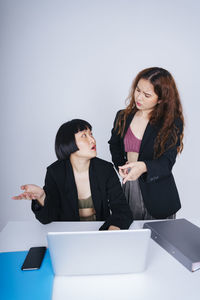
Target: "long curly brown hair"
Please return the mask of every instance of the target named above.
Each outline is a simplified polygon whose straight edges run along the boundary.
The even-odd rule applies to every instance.
[[[125,127],[126,120],[128,116],[132,111],[136,111],[138,110],[135,105],[135,90],[140,79],[144,79],[149,81],[154,87],[154,91],[158,97],[159,103],[153,110],[149,115],[150,119],[149,120],[151,125],[161,124],[161,127],[156,138],[154,146],[154,157],[157,158],[161,156],[166,150],[176,145],[176,144],[180,135],[180,146],[176,148],[179,154],[183,148],[183,130],[181,135],[178,128],[175,124],[175,120],[179,119],[182,123],[184,129],[184,120],[180,98],[175,82],[171,74],[166,70],[162,68],[156,67],[151,67],[143,70],[137,75],[132,84],[129,96],[126,100],[128,104],[125,110],[121,112],[116,123],[116,128],[118,128],[118,134],[123,135]]]

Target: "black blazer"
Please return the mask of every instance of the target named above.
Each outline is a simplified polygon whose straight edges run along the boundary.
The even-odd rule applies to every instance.
[[[154,143],[159,130],[159,126],[153,126],[148,123],[142,139],[138,160],[145,162],[148,171],[139,178],[139,183],[144,203],[149,213],[155,218],[159,219],[165,218],[177,212],[181,207],[179,196],[172,173],[172,168],[176,160],[177,152],[177,148],[180,144],[180,140],[178,137],[178,141],[176,145],[163,153],[158,159],[154,159]],[[108,143],[110,144],[110,151],[112,156],[112,160],[117,170],[118,170],[118,166],[121,166],[125,164],[127,160],[127,154],[124,149],[124,137],[133,118],[134,114],[133,112],[129,115],[126,121],[124,133],[122,137],[117,134],[117,130],[115,130],[115,124],[121,111],[119,111],[116,116],[111,134],[111,137]],[[181,135],[183,128],[182,120],[178,119],[175,122],[176,126],[179,130],[179,137]]]
[[[98,158],[94,158],[90,160],[89,175],[92,199],[96,213],[96,221],[105,221],[100,230],[108,229],[111,224],[117,226],[121,229],[128,229],[133,220],[131,211],[123,193],[120,182],[112,164]],[[32,209],[36,217],[41,223],[46,224],[55,221],[80,221],[78,203],[78,195],[73,171],[70,160],[58,160],[48,167],[47,170],[44,189],[46,194],[45,202],[43,207],[35,200],[32,201]]]

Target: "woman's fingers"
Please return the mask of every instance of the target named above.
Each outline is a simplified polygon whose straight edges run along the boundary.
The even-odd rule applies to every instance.
[[[20,195],[12,197],[13,200],[17,200],[26,199],[24,195],[22,194],[20,194]]]
[[[22,199],[30,200],[35,199],[35,195],[33,193],[29,193],[25,192],[26,193],[23,193],[17,196],[12,197],[13,200],[24,200]]]
[[[131,168],[130,169],[129,164],[127,164],[123,166],[119,166],[119,173],[123,178],[126,177],[129,172],[130,172]]]
[[[127,178],[128,174],[130,173],[132,169],[131,170],[132,166],[132,163],[127,163],[127,164],[123,166],[119,166],[119,174],[120,174],[122,178]]]
[[[24,193],[36,194],[42,189],[38,186],[33,184],[25,184],[27,185],[23,185],[22,184],[21,189],[24,190]]]
[[[131,174],[130,173],[124,178],[123,183],[124,185],[127,181],[131,180]]]
[[[22,199],[20,195],[16,196],[13,196],[12,199],[14,200],[18,200]]]
[[[121,173],[122,174],[123,173],[126,177],[127,175],[127,173],[128,175],[134,165],[134,163],[126,163],[125,165],[121,166],[119,166],[119,173]]]
[[[128,174],[124,177],[123,184],[124,184],[128,181],[134,180],[138,179],[139,175],[138,173],[138,169],[135,167],[133,168],[128,168]]]
[[[112,225],[110,225],[108,229],[109,230],[120,230],[120,228],[116,226]]]
[[[13,200],[19,200],[26,199],[30,200],[31,196],[31,193],[28,193],[28,189],[29,185],[22,185],[20,188],[25,191],[26,192],[24,192],[19,195],[12,197]]]
[[[138,179],[140,177],[141,173],[137,168],[132,168],[126,177],[124,178],[123,183],[126,183],[128,181],[134,181]]]
[[[11,198],[14,200],[23,200],[21,199],[31,200],[38,199],[42,204],[43,202],[45,197],[45,193],[44,190],[40,187],[36,185],[32,184],[24,184],[26,185],[22,185],[21,188],[23,191],[24,192],[20,194]]]
[[[28,192],[32,193],[36,186],[31,184],[25,184],[27,185],[22,185],[20,188],[26,192]]]
[[[119,173],[122,178],[125,178],[127,175],[125,171],[124,173],[124,170],[119,169]]]
[[[119,174],[124,178],[123,183],[126,183],[127,181],[136,180],[144,173],[147,172],[147,168],[145,163],[141,161],[137,161],[139,162],[135,162],[129,163],[123,166],[119,166]],[[126,170],[126,176],[124,172],[124,171]],[[122,174],[124,174],[124,176],[121,175]]]
[[[119,165],[119,169],[123,169],[121,170],[131,168],[135,166],[135,163],[133,162],[129,163],[124,164],[126,165],[120,166]]]

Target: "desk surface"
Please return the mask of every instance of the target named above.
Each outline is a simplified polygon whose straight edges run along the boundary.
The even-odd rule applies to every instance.
[[[147,271],[137,274],[96,276],[84,276],[62,277],[55,277],[54,283],[52,300],[63,299],[78,300],[82,299],[101,300],[113,300],[130,300],[134,299],[141,300],[147,299],[162,300],[176,299],[187,300],[199,299],[200,270],[193,273],[188,270],[152,240],[150,240],[149,250],[147,260]],[[97,230],[101,226],[102,222],[55,222],[47,225],[43,225],[36,221],[34,222],[9,222],[4,228],[0,234],[0,252],[18,251],[27,250],[33,246],[47,245],[46,234],[50,231],[74,231]],[[131,225],[130,229],[142,228],[144,221],[136,221]],[[199,226],[200,222],[193,222]]]

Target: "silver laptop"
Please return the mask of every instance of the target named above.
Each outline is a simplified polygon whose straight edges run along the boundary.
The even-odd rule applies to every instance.
[[[55,275],[61,276],[82,275],[116,274],[141,272],[145,270],[146,266],[146,259],[151,230],[147,229],[139,229],[137,230],[107,231],[68,232],[49,232],[47,236],[48,244],[53,267]]]

